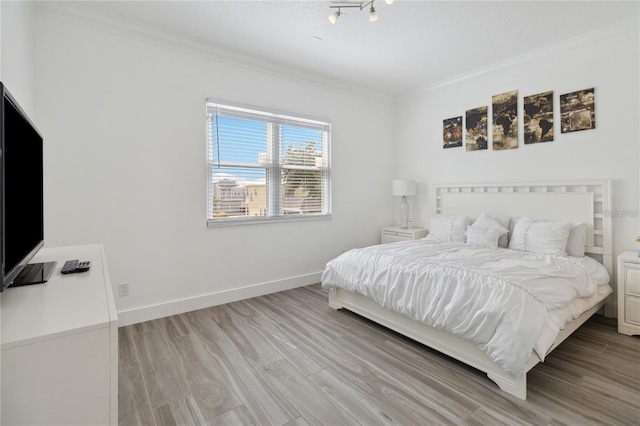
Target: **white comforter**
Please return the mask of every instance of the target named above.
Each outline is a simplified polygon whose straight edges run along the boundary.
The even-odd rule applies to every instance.
[[[330,261],[321,277],[324,288],[336,287],[368,296],[383,306],[434,327],[441,328],[471,341],[488,354],[491,359],[515,376],[521,374],[543,329],[551,327],[547,322],[548,312],[565,307],[576,298],[589,298],[596,293],[598,286],[607,285],[610,276],[600,263],[588,257],[563,257],[523,252],[505,249],[494,250],[453,243],[435,243],[424,239],[351,250]],[[537,348],[542,358],[549,348]],[[554,336],[564,324],[558,321]]]

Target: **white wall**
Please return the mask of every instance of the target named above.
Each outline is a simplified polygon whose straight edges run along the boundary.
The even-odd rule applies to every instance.
[[[2,21],[2,11],[3,7],[1,2],[0,4],[0,82],[2,79],[2,50],[3,52],[2,45],[2,32],[3,28]]]
[[[32,120],[36,120],[34,83],[35,79],[35,20],[33,12],[34,8],[33,2],[2,2],[1,6],[2,10],[1,69],[2,81],[23,109]]]
[[[433,211],[431,187],[434,183],[577,180],[586,179],[613,179],[613,208],[621,210],[636,210],[639,206],[639,91],[639,48],[638,23],[634,20],[496,66],[404,97],[398,101],[396,124],[397,128],[396,171],[420,181],[419,194],[414,213],[419,224],[426,225]],[[466,110],[487,105],[491,114],[491,96],[518,89],[520,142],[518,149],[506,151],[487,151],[466,152],[464,147],[442,149],[442,119],[465,115]],[[555,141],[524,146],[522,130],[522,97],[554,90],[555,116]],[[559,95],[595,86],[596,102],[596,129],[564,134],[559,133]],[[614,256],[623,250],[636,249],[635,239],[639,228],[638,217],[627,215],[613,218]]]
[[[160,44],[44,15],[38,17],[37,42],[37,105],[40,118],[38,124],[45,137],[46,171],[45,227],[46,245],[53,246],[101,242],[105,245],[114,292],[122,281],[130,283],[130,297],[116,298],[121,324],[259,294],[283,288],[317,282],[326,262],[345,249],[377,243],[380,227],[392,221],[391,198],[387,191],[376,190],[390,185],[392,148],[390,144],[392,100],[351,93],[226,63]],[[205,225],[205,97],[211,97],[329,119],[333,126],[332,154],[333,168],[333,219],[329,221],[281,223],[207,229]]]

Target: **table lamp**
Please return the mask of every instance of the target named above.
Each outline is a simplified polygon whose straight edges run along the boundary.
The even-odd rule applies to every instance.
[[[400,225],[402,229],[408,229],[409,210],[409,206],[407,200],[407,196],[416,196],[416,181],[414,180],[402,179],[392,180],[392,195],[402,197],[401,203],[400,207],[401,219]]]

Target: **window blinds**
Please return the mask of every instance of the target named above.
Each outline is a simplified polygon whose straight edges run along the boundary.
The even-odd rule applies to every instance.
[[[330,190],[330,123],[278,113],[260,111],[256,109],[223,104],[207,99],[207,220],[210,225],[251,221],[331,217]]]

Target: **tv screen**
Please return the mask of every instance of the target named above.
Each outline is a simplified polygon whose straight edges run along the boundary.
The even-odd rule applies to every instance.
[[[44,243],[43,196],[43,139],[35,127],[2,83],[0,84],[2,90],[1,121],[1,196],[1,206],[2,282],[0,292],[9,286],[19,284],[13,281],[20,277],[20,283],[34,280],[44,282],[37,278],[43,274],[38,265],[29,265],[29,277],[19,276]]]

